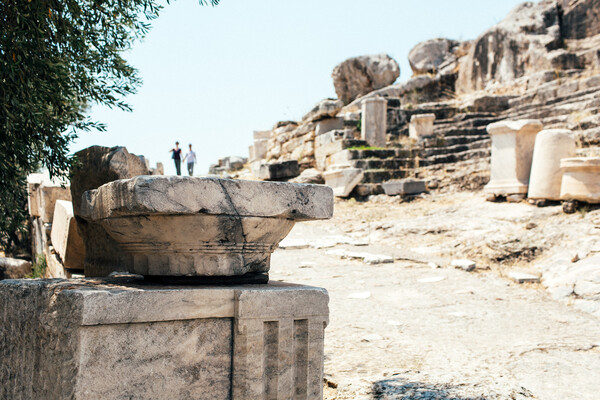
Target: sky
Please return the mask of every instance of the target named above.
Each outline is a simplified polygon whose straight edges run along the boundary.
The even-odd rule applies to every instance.
[[[134,111],[129,112],[97,106],[91,109],[90,117],[107,125],[107,132],[83,132],[70,147],[72,152],[94,145],[125,146],[130,152],[147,156],[153,168],[157,161],[164,164],[166,174],[174,174],[175,170],[169,151],[177,140],[185,151],[191,142],[198,159],[194,175],[207,174],[209,165],[226,156],[235,155],[247,157],[253,130],[268,130],[279,120],[299,120],[320,100],[336,96],[331,75],[333,68],[347,58],[385,52],[399,63],[401,71],[398,82],[406,81],[412,74],[407,58],[409,50],[421,41],[439,37],[461,40],[473,39],[498,22],[521,1],[511,0],[284,0],[222,0],[218,6],[200,6],[196,0],[177,0],[166,6],[144,40],[135,44],[125,57],[138,71],[144,82],[137,93],[126,98]]]

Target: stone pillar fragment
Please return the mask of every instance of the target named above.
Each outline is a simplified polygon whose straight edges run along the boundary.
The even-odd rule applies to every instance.
[[[536,134],[544,127],[539,120],[517,120],[515,121],[501,121],[488,125],[487,130],[491,137],[492,141],[491,164],[491,180],[483,189],[487,192],[496,195],[527,194],[528,188],[533,150]]]
[[[533,154],[528,194],[528,198],[538,199],[559,200],[562,180],[562,172],[560,166],[560,160],[564,158],[574,157],[576,152],[576,147],[575,140],[571,131],[564,129],[550,129],[543,130],[537,134]]]
[[[366,140],[370,146],[379,147],[385,147],[386,143],[387,117],[387,100],[380,97],[372,97],[364,100],[362,104],[361,139]]]
[[[574,157],[561,160],[560,165],[563,172],[561,191],[561,200],[576,200],[591,203],[600,203],[600,157]]]
[[[409,137],[413,139],[418,140],[427,137],[433,136],[433,129],[435,117],[435,114],[430,113],[426,114],[418,114],[412,115],[409,125]]]
[[[69,201],[57,200],[55,207],[51,235],[51,239],[55,252],[59,255],[63,265],[65,268],[83,270],[85,251],[83,240],[80,235],[74,216],[72,202]]]

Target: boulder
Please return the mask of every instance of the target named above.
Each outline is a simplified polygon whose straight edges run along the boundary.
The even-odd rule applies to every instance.
[[[32,266],[31,262],[24,260],[4,257],[0,257],[0,280],[7,279],[20,279],[24,278],[28,274],[30,274],[32,270]]]
[[[85,245],[85,265],[84,272],[86,276],[103,276],[102,271],[96,271],[87,267],[87,259],[105,259],[114,253],[119,251],[116,243],[100,225],[91,221],[84,220],[80,215],[82,200],[82,194],[86,191],[95,189],[106,183],[121,179],[131,178],[140,175],[149,175],[148,169],[138,156],[129,153],[125,147],[118,146],[110,148],[101,146],[92,146],[75,153],[77,164],[72,172],[71,183],[71,190],[74,214],[77,222],[78,228]]]
[[[421,42],[411,49],[408,55],[408,60],[414,75],[433,73],[437,73],[440,69],[444,69],[449,66],[455,64],[456,58],[453,51],[459,44],[459,42],[447,39],[439,38]]]
[[[351,58],[337,65],[332,72],[332,76],[336,93],[338,97],[344,104],[348,104],[358,97],[392,84],[400,75],[400,69],[397,62],[389,56],[385,54],[379,54],[377,55],[370,55]]]

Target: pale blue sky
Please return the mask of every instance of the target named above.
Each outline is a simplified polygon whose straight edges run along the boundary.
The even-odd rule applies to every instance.
[[[198,157],[195,174],[206,173],[210,164],[227,155],[247,156],[253,130],[269,129],[278,120],[299,119],[321,99],[336,96],[330,74],[335,65],[350,57],[367,54],[387,53],[401,65],[400,81],[406,81],[412,74],[407,59],[408,50],[421,41],[437,37],[465,40],[474,38],[499,21],[521,0],[373,0],[369,1],[345,0],[222,0],[217,7],[201,6],[194,0],[177,0],[166,6],[144,41],[137,43],[126,59],[139,70],[144,82],[138,93],[127,98],[134,110],[130,113],[96,107],[92,111],[92,117],[108,124],[107,132],[83,133],[70,148],[74,151],[96,144],[108,146],[123,145],[131,152],[147,156],[153,165],[158,161],[164,162],[166,174],[175,174],[169,152],[177,139],[184,149],[191,142]]]

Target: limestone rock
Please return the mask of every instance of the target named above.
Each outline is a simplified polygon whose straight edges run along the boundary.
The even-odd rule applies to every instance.
[[[386,54],[361,56],[348,59],[336,66],[332,72],[332,76],[336,93],[338,97],[344,104],[348,104],[358,97],[392,84],[400,75],[400,69],[396,61]]]
[[[324,184],[325,180],[320,172],[313,168],[310,168],[305,170],[297,177],[290,180],[290,182],[294,183],[307,184]]]
[[[318,121],[324,119],[331,118],[335,117],[343,105],[342,101],[335,99],[324,99],[318,103],[303,117],[303,121]]]
[[[323,173],[323,176],[327,185],[333,187],[333,194],[338,197],[347,197],[358,183],[362,180],[364,173],[361,168],[352,168],[347,165],[333,165],[329,170]]]
[[[72,202],[60,200],[58,200],[55,207],[51,235],[52,244],[56,252],[60,257],[62,263],[65,268],[83,270],[85,254],[85,248],[74,217]]]
[[[447,39],[439,38],[425,41],[418,44],[409,51],[408,58],[412,70],[415,75],[430,73],[436,73],[442,68],[456,62],[456,58],[453,53],[453,49],[458,45],[459,42]]]
[[[32,266],[31,262],[24,260],[4,257],[0,257],[0,280],[7,279],[20,279],[24,277],[32,271]]]

